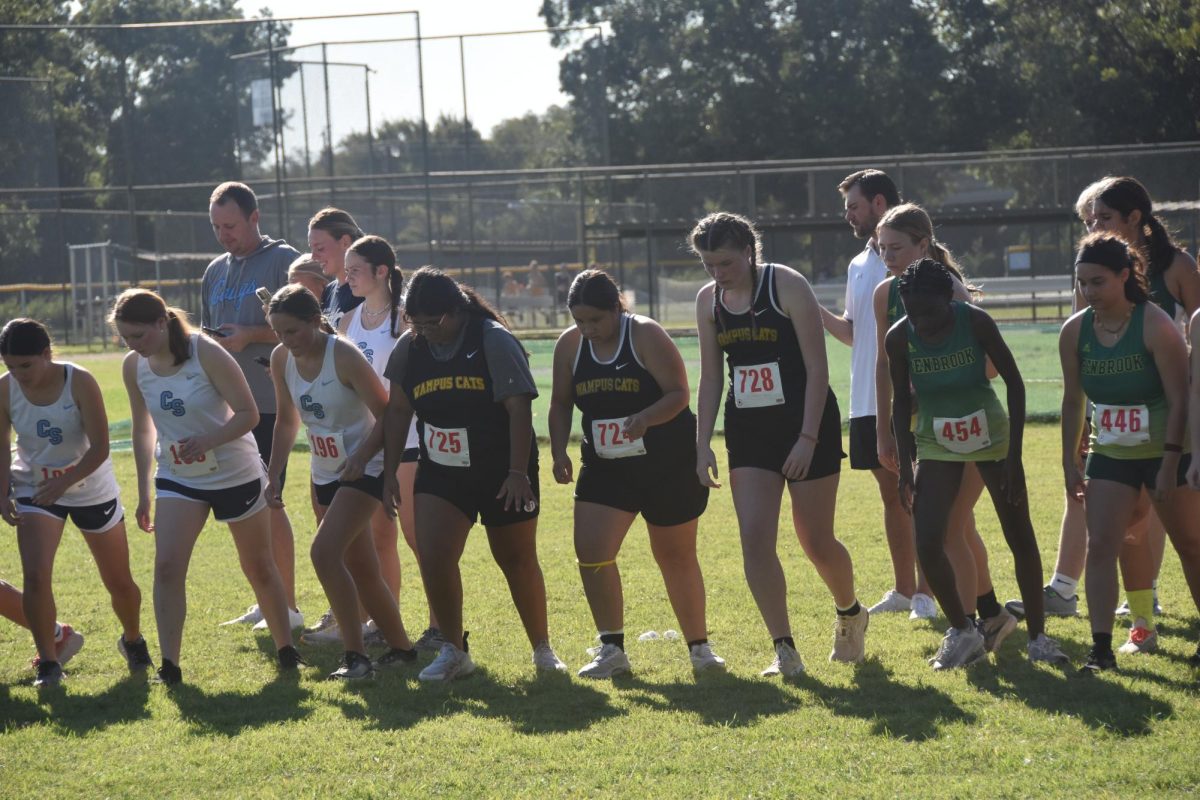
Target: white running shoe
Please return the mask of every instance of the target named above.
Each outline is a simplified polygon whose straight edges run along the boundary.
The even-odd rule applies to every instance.
[[[914,594],[911,600],[911,612],[909,616],[909,620],[934,619],[938,616],[938,612],[936,602],[931,596],[919,592]]]
[[[775,645],[776,656],[772,664],[762,671],[761,675],[765,677],[780,675],[784,677],[793,677],[804,672],[805,667],[797,651],[784,642],[780,642]]]
[[[935,670],[943,670],[966,666],[986,657],[987,652],[984,645],[984,638],[973,624],[966,629],[950,628],[943,639],[938,652],[931,661]]]
[[[564,672],[568,670],[566,664],[559,659],[553,650],[548,641],[543,641],[536,646],[533,652],[533,662],[538,672]]]
[[[868,609],[869,613],[873,615],[883,613],[911,611],[912,599],[893,589],[887,591],[883,596],[880,601]]]
[[[724,659],[714,653],[708,643],[702,643],[692,646],[689,650],[690,659],[694,673],[713,672],[725,672],[727,667]]]
[[[984,639],[985,650],[990,653],[994,653],[998,651],[1005,638],[1015,630],[1018,624],[1016,617],[1004,609],[999,614],[988,618],[979,620],[977,627]]]
[[[1157,630],[1150,630],[1147,626],[1145,620],[1139,617],[1130,630],[1127,642],[1116,651],[1121,654],[1147,654],[1156,652],[1158,648],[1158,635]]]
[[[1042,633],[1036,639],[1030,640],[1027,650],[1029,662],[1043,661],[1054,664],[1069,664],[1069,658],[1060,648],[1057,641]]]
[[[850,616],[837,614],[834,629],[834,645],[828,660],[850,663],[861,662],[865,655],[865,633],[869,624],[870,612],[860,605],[860,609],[857,614]]]
[[[474,671],[475,665],[467,652],[460,649],[447,641],[442,647],[437,657],[424,669],[418,675],[419,680],[427,682],[448,682],[459,677],[464,677]]]
[[[305,629],[304,633],[314,633],[330,626],[336,624],[336,619],[331,609],[327,609],[321,616],[315,624]]]
[[[247,608],[246,612],[240,616],[226,621],[220,624],[220,626],[226,626],[240,624],[256,624],[264,619],[262,612],[257,604],[253,604]]]
[[[340,644],[343,639],[339,626],[336,623],[321,630],[311,633],[303,633],[300,638],[301,642],[308,645],[315,645]]]
[[[290,629],[304,628],[304,616],[301,611],[288,608]],[[258,622],[254,624],[253,630],[268,630],[268,625],[266,619],[262,619]]]
[[[578,677],[597,679],[604,679],[631,672],[631,665],[627,655],[621,648],[614,644],[606,643],[596,650],[594,659],[578,671]]]

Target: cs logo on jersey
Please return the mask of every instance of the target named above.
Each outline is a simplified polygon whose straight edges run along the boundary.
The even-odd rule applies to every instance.
[[[325,413],[322,404],[318,403],[314,403],[309,395],[305,394],[300,397],[301,409],[307,412],[311,412],[316,419],[325,419]]]
[[[362,341],[357,343],[357,345],[367,359],[370,364],[373,364],[373,349],[370,348],[368,342]]]
[[[161,393],[160,400],[160,406],[164,411],[169,411],[175,416],[180,417],[185,415],[185,408],[183,399],[179,398],[174,398],[173,392],[169,390],[165,390]]]
[[[63,440],[62,428],[57,427],[52,427],[49,421],[44,419],[37,422],[37,436],[41,438],[48,438],[51,444],[56,446],[62,444]]]

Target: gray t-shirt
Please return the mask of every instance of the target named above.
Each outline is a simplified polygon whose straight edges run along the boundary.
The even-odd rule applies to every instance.
[[[213,260],[206,269],[202,281],[202,297],[201,320],[203,327],[217,328],[226,323],[242,325],[266,325],[262,304],[255,295],[256,288],[265,287],[273,294],[287,283],[287,268],[300,254],[283,240],[273,240],[264,236],[257,250],[245,258],[238,258],[227,253]],[[267,370],[253,360],[257,357],[269,357],[275,345],[267,343],[252,343],[240,352],[232,354],[244,373],[259,411],[272,414],[276,412],[274,388]]]
[[[500,402],[514,395],[527,394],[536,397],[538,392],[524,349],[513,334],[497,322],[485,319],[483,323],[483,347],[489,374],[492,381],[494,402]],[[394,388],[399,386],[405,376],[410,346],[414,335],[410,329],[402,334],[393,350],[384,373]],[[455,356],[465,340],[467,325],[463,324],[457,337],[452,343],[441,345],[430,342],[431,353],[438,361],[447,361]]]

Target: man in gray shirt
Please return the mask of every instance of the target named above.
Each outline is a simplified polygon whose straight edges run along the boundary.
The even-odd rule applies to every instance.
[[[226,252],[207,266],[202,281],[201,325],[235,357],[245,375],[260,414],[260,422],[253,432],[262,460],[269,464],[276,411],[274,388],[268,371],[254,359],[269,357],[278,340],[264,318],[263,304],[255,295],[256,288],[265,287],[273,294],[287,282],[288,267],[300,254],[284,241],[271,239],[260,232],[257,199],[252,190],[242,183],[226,182],[216,187],[210,198],[209,213],[215,235]],[[298,611],[295,593],[294,542],[290,521],[284,509],[271,509],[272,550],[287,593],[292,627],[303,627],[303,615]],[[256,604],[252,605],[245,614],[224,624],[247,623],[265,629],[265,621]]]

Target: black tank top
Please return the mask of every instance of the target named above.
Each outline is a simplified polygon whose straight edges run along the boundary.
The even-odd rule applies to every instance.
[[[418,336],[412,340],[402,385],[418,418],[421,459],[429,461],[427,426],[431,425],[441,429],[466,429],[472,468],[484,463],[493,464],[499,460],[507,463],[509,456],[509,416],[503,405],[494,401],[493,386],[483,345],[483,318],[471,315],[466,323],[467,329],[462,345],[451,359],[442,362],[435,358],[424,337]]]
[[[726,357],[730,381],[725,404],[725,423],[736,422],[794,425],[803,413],[807,374],[800,347],[792,321],[780,308],[777,301],[775,264],[764,264],[750,308],[742,313],[733,313],[723,306],[719,287],[714,287],[717,342]]]
[[[616,459],[600,459],[595,450],[593,422],[599,420],[621,420],[650,406],[664,396],[661,387],[640,361],[633,346],[632,317],[626,313],[621,316],[619,345],[613,358],[606,362],[597,361],[590,342],[581,339],[573,369],[574,403],[581,412],[583,430],[582,453],[584,463],[603,461],[630,463],[690,454],[694,448],[695,422],[690,408],[686,408],[666,423],[648,428],[644,437],[645,455]],[[600,437],[607,437],[609,433],[601,430]]]

